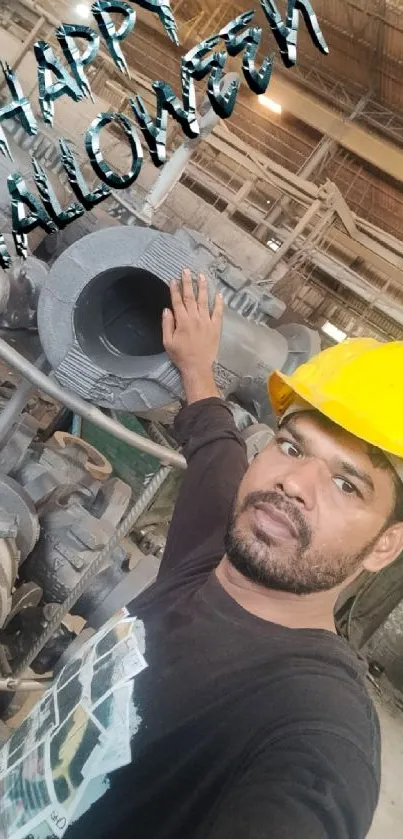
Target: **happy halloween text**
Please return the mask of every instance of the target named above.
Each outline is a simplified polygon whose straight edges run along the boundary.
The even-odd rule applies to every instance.
[[[227,58],[243,53],[242,68],[247,85],[257,95],[265,93],[269,85],[273,67],[274,55],[265,56],[258,70],[255,62],[262,36],[262,27],[249,27],[255,11],[249,10],[233,19],[217,33],[199,43],[182,57],[180,63],[181,101],[169,84],[161,80],[153,81],[156,108],[155,117],[151,116],[140,95],[128,99],[134,120],[120,112],[102,112],[95,117],[85,135],[84,142],[91,166],[101,181],[97,188],[90,190],[72,151],[64,137],[59,140],[62,164],[77,201],[64,208],[60,205],[48,176],[35,157],[32,157],[33,175],[40,198],[29,190],[21,174],[17,171],[8,177],[7,184],[10,192],[13,236],[17,255],[25,258],[28,250],[27,234],[37,227],[54,234],[110,196],[112,189],[126,189],[136,181],[142,166],[143,152],[137,128],[141,131],[153,164],[158,167],[166,163],[168,115],[178,122],[184,134],[190,138],[198,138],[200,131],[196,103],[195,82],[208,77],[206,91],[213,110],[223,119],[230,117],[234,109],[240,85],[239,79],[232,81],[224,90],[222,84]],[[129,73],[121,45],[135,27],[136,13],[132,5],[122,0],[96,0],[91,9],[98,29],[80,24],[63,24],[55,32],[69,69],[61,62],[47,41],[39,40],[33,45],[37,66],[39,102],[42,121],[53,127],[55,100],[65,95],[75,102],[93,96],[85,70],[98,56],[102,38],[119,72]],[[261,0],[261,6],[278,46],[281,60],[288,69],[296,65],[298,27],[302,16],[314,44],[324,54],[328,49],[310,0],[289,0],[284,20],[273,0]],[[11,99],[0,107],[0,152],[13,158],[1,124],[6,120],[16,117],[30,136],[38,134],[38,125],[29,101],[23,91],[17,75],[7,62],[0,62]],[[124,176],[113,170],[105,160],[100,149],[101,129],[113,123],[120,126],[131,148],[132,160],[130,171]],[[133,3],[157,15],[169,38],[179,47],[177,25],[168,0],[133,0]],[[4,237],[0,232],[0,267],[10,268],[11,258]],[[123,16],[123,21],[117,30],[113,18],[114,13]],[[85,50],[80,52],[76,40],[87,42]],[[220,42],[223,48],[213,51]]]

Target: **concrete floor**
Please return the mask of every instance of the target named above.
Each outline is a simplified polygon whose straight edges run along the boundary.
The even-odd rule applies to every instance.
[[[394,704],[383,698],[372,694],[378,711],[382,734],[382,777],[380,801],[367,839],[403,839],[403,797],[402,790],[403,768],[403,713]]]

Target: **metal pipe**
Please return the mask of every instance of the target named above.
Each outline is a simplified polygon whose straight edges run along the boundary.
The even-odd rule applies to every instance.
[[[168,465],[160,468],[146,487],[126,517],[115,530],[109,541],[90,563],[77,584],[70,592],[66,599],[55,611],[53,616],[41,634],[19,664],[12,675],[13,679],[23,674],[35,659],[59,627],[63,619],[77,602],[94,577],[104,566],[105,562],[123,538],[128,535],[137,521],[150,504],[172,470]]]
[[[59,402],[65,405],[76,414],[91,422],[126,443],[146,453],[154,456],[164,463],[180,469],[186,469],[186,460],[181,454],[170,449],[157,444],[150,440],[134,432],[107,416],[98,409],[78,396],[64,389],[54,380],[40,371],[30,362],[16,350],[0,338],[0,358],[7,362],[10,366],[17,370],[37,388],[43,391]]]
[[[148,434],[153,441],[162,445],[167,445],[171,448],[177,449],[177,445],[170,444],[169,440],[167,439],[165,434],[161,431],[155,422],[150,422],[146,430]]]
[[[10,428],[12,428],[19,417],[35,389],[29,379],[22,378],[11,397],[7,402],[0,414],[0,448],[3,443],[6,435]],[[47,359],[42,353],[36,361],[34,366],[39,370],[43,370],[47,363]]]

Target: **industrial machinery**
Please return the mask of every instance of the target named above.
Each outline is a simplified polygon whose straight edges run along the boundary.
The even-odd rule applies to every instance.
[[[183,395],[179,375],[162,349],[161,310],[170,303],[169,283],[188,266],[196,277],[201,270],[208,276],[210,299],[219,288],[227,302],[216,374],[224,395],[231,403],[237,423],[245,432],[250,459],[267,443],[272,431],[261,423],[266,403],[265,384],[269,372],[276,367],[289,372],[319,349],[318,335],[303,325],[272,327],[285,308],[275,297],[251,285],[238,268],[206,240],[188,229],[172,235],[140,225],[123,226],[117,223],[89,233],[86,216],[67,230],[44,241],[37,250],[47,261],[33,257],[1,274],[0,325],[3,336],[20,346],[23,334],[35,334],[39,353],[36,364],[46,388],[54,381],[60,389],[62,403],[67,392],[102,408],[105,416],[124,411],[146,418],[150,435],[162,446],[175,446],[171,425]],[[155,578],[178,485],[171,466],[164,466],[150,479],[130,509],[132,489],[125,481],[113,476],[111,463],[84,440],[61,429],[44,442],[38,442],[38,424],[28,411],[22,412],[32,394],[32,383],[23,378],[0,414],[0,494],[2,514],[0,580],[0,664],[3,677],[19,674],[30,664],[36,674],[51,670],[75,635],[63,620],[67,612],[98,622],[132,592],[133,597]],[[165,491],[165,514],[150,515],[150,503]],[[122,545],[121,537],[134,530],[131,540]]]
[[[0,337],[0,358],[8,364],[0,391],[0,689],[17,690],[29,667],[37,677],[54,669],[74,641],[77,630],[67,618],[73,615],[95,627],[152,583],[157,573],[185,459],[177,452],[172,423],[183,396],[180,377],[162,349],[161,318],[163,308],[170,305],[169,284],[187,266],[195,279],[201,270],[208,278],[210,302],[219,289],[226,304],[216,372],[217,381],[245,437],[250,460],[269,442],[274,422],[267,400],[266,381],[273,368],[289,373],[320,349],[319,334],[298,323],[277,324],[286,309],[282,301],[250,280],[229,255],[189,228],[168,233],[144,224],[144,212],[123,225],[112,199],[109,215],[98,209],[81,217],[61,232],[36,240],[34,254],[0,273]],[[162,468],[153,467],[132,495],[134,484],[116,476],[107,457],[72,431],[72,415],[67,409],[90,419],[107,432],[162,461]],[[60,174],[58,149],[47,135],[19,138],[17,124],[10,123],[14,138],[27,146],[17,151],[28,163],[28,146],[47,167]],[[389,641],[377,646],[376,662],[393,649],[399,607],[397,603],[386,627]],[[46,427],[41,426],[33,400],[43,399],[46,393],[53,407]],[[9,195],[0,194],[0,218],[10,251]],[[143,436],[126,428],[120,420],[129,414],[141,418]],[[7,381],[10,365],[23,376],[18,384]],[[158,205],[160,181],[150,197]],[[179,171],[186,148],[175,161]],[[13,166],[0,157],[0,168]],[[65,406],[62,423],[59,410]]]
[[[162,346],[161,321],[163,308],[170,305],[169,283],[180,276],[184,267],[189,267],[195,276],[203,270],[210,279],[211,293],[216,285],[211,267],[213,260],[207,246],[187,230],[174,235],[138,226],[112,228],[86,236],[69,247],[53,264],[40,292],[38,307],[38,328],[42,346],[56,377],[64,387],[103,407],[149,415],[170,405],[183,396],[179,375],[165,354]],[[236,394],[237,389],[256,381],[266,381],[268,373],[275,368],[290,372],[320,348],[318,335],[307,327],[295,325],[271,329],[264,322],[265,314],[275,311],[276,301],[247,287],[242,277],[236,277],[238,289],[232,289],[234,280],[229,272],[221,277],[221,285],[225,285],[229,304],[225,312],[216,376],[225,396]],[[238,292],[230,296],[229,290]]]
[[[3,651],[3,663],[7,662],[11,671],[15,664],[27,651],[53,606],[62,602],[75,585],[93,557],[105,546],[126,512],[131,499],[131,489],[122,481],[111,476],[112,467],[101,455],[84,441],[65,432],[58,432],[45,444],[35,442],[35,423],[30,415],[22,415],[0,452],[1,466],[0,491],[2,514],[2,559],[0,589],[0,641]],[[109,559],[78,607],[78,613],[84,616],[99,603],[99,586],[104,591],[116,585],[123,573],[123,566],[129,555],[120,545],[111,552]],[[48,669],[46,659],[37,663],[37,669]],[[69,642],[70,633],[61,631]]]

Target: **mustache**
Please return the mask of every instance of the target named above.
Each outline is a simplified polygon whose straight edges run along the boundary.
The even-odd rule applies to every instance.
[[[280,493],[275,491],[256,491],[248,494],[245,498],[238,512],[240,514],[255,506],[260,503],[268,503],[278,510],[285,513],[294,525],[298,533],[300,543],[303,550],[307,548],[311,543],[312,535],[311,529],[300,510]]]

